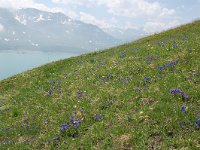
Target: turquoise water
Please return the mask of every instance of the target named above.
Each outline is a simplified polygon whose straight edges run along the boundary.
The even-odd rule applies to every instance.
[[[66,58],[79,55],[76,53],[71,53],[61,52],[57,53],[53,52],[42,52],[38,51],[36,52],[26,51],[22,52],[8,51],[3,51],[5,52],[0,52],[0,80],[5,79],[14,75],[25,71],[42,65],[50,62]]]

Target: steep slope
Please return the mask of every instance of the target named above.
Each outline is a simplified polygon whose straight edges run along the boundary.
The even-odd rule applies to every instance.
[[[33,50],[52,51],[56,49],[58,51],[87,51],[96,49],[100,49],[113,46],[119,44],[120,41],[107,34],[100,29],[96,26],[90,24],[86,24],[82,22],[74,20],[68,17],[61,13],[52,13],[38,10],[33,8],[21,9],[15,11],[11,11],[7,9],[0,8],[0,25],[3,26],[3,30],[0,31],[0,50]]]
[[[135,42],[106,50],[71,58],[46,65],[29,71],[0,82],[0,143],[2,149],[12,148],[17,149],[106,149],[200,149],[200,142],[199,131],[200,127],[200,75],[200,21],[195,22],[166,32],[144,38]]]

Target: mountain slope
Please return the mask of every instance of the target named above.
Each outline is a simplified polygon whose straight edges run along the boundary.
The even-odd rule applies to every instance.
[[[165,32],[144,38],[135,42],[117,47],[52,63],[29,71],[0,82],[0,143],[2,149],[12,148],[17,149],[106,149],[199,149],[200,145],[199,141],[200,117],[200,67],[200,20],[196,22]]]
[[[119,44],[120,41],[107,34],[100,29],[96,26],[77,21],[70,18],[61,13],[52,13],[38,10],[33,8],[21,9],[15,11],[11,11],[7,9],[0,8],[0,25],[3,26],[3,30],[0,30],[0,50],[33,50],[52,51],[56,49],[58,51],[64,51],[68,50],[73,51],[87,51],[96,49],[100,49],[113,46]]]
[[[146,37],[144,36],[148,34],[144,32],[142,28],[135,29],[133,28],[122,29],[118,28],[113,28],[111,29],[105,30],[105,32],[111,35],[111,36],[116,38],[124,42],[124,43],[131,42],[135,40],[139,39],[143,37]]]

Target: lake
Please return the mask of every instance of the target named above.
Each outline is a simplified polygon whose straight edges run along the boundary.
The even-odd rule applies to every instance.
[[[12,76],[17,74],[42,65],[50,62],[55,61],[66,58],[79,55],[80,54],[75,53],[59,52],[49,52],[35,51],[37,52],[29,51],[2,51],[4,52],[0,52],[0,80],[5,79]]]

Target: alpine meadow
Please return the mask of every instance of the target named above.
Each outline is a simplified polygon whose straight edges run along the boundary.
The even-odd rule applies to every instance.
[[[170,149],[195,150],[200,149],[200,57],[200,21],[195,21],[188,24],[140,39],[134,42],[115,47],[54,62],[45,65],[11,77],[0,82],[0,145],[1,149],[11,149],[15,150],[20,149],[51,149],[108,150],[112,149],[117,150],[141,150]]]

